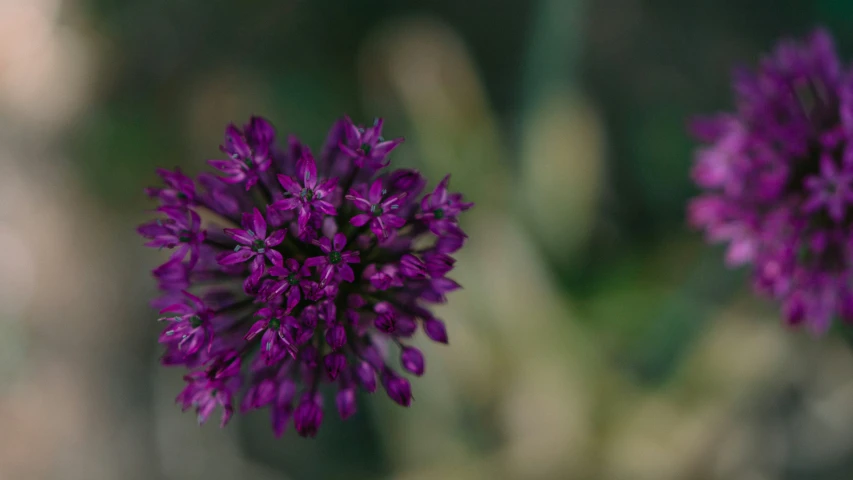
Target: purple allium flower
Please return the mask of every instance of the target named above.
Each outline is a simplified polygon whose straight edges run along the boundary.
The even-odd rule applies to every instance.
[[[425,318],[423,321],[423,327],[426,334],[430,339],[438,343],[448,344],[448,337],[444,323],[440,320],[433,318]]]
[[[370,187],[366,197],[360,194],[354,189],[344,198],[350,201],[360,210],[367,213],[357,214],[350,220],[351,224],[357,227],[361,227],[369,223],[371,231],[382,241],[388,238],[392,229],[398,229],[407,223],[405,219],[393,214],[399,208],[402,200],[407,196],[406,192],[399,193],[385,197],[387,193],[382,184],[382,179],[376,179]]]
[[[157,173],[162,179],[166,187],[162,188],[152,187],[145,190],[150,197],[160,199],[164,205],[185,206],[197,203],[197,195],[195,185],[192,179],[183,174],[177,167],[174,172],[163,169],[158,169]]]
[[[234,352],[228,352],[214,361],[206,370],[200,370],[192,372],[183,378],[188,384],[176,399],[182,406],[184,411],[191,407],[196,407],[199,424],[204,423],[217,406],[222,406],[223,412],[220,426],[225,426],[233,413],[232,399],[240,385],[240,356]]]
[[[292,317],[288,316],[280,309],[269,307],[263,307],[254,314],[258,319],[249,330],[245,336],[246,340],[250,341],[258,335],[262,334],[260,349],[261,356],[268,365],[278,362],[287,354],[295,358],[296,354],[296,348],[288,337],[287,325],[292,325],[296,320]]]
[[[224,233],[238,243],[233,252],[223,252],[217,256],[218,263],[223,266],[228,266],[245,262],[251,260],[250,270],[253,274],[262,275],[265,265],[264,258],[268,259],[273,265],[281,265],[283,261],[282,254],[273,248],[281,243],[285,236],[285,230],[277,230],[267,235],[267,224],[262,214],[255,208],[251,214],[247,213],[243,215],[242,223],[243,229],[229,228],[222,229]]]
[[[173,253],[172,258],[181,260],[190,252],[190,258],[189,265],[191,269],[198,260],[200,247],[205,237],[205,233],[201,229],[201,219],[196,212],[185,208],[169,206],[163,206],[157,210],[165,214],[167,218],[158,220],[141,225],[138,229],[138,233],[151,241],[144,245],[151,247],[172,249],[181,246]]]
[[[460,287],[446,276],[456,264],[451,255],[462,247],[467,237],[456,221],[458,214],[472,206],[447,189],[447,177],[422,199],[426,179],[410,168],[387,172],[388,155],[402,140],[382,141],[380,120],[369,129],[360,129],[347,119],[337,121],[318,160],[294,137],[285,150],[275,147],[273,126],[255,116],[243,130],[228,126],[224,150],[230,159],[210,162],[227,176],[203,174],[194,179],[179,172],[157,171],[166,187],[146,189],[147,194],[161,203],[156,212],[163,217],[138,227],[150,247],[174,250],[164,263],[153,270],[161,295],[151,303],[161,308],[166,326],[159,340],[165,347],[162,364],[187,367],[186,387],[177,398],[184,409],[195,408],[202,423],[221,405],[225,425],[238,399],[241,411],[269,408],[273,432],[280,437],[291,421],[301,436],[314,436],[322,423],[324,412],[321,383],[336,385],[334,405],[344,420],[356,414],[356,388],[373,393],[380,384],[391,399],[404,407],[412,404],[412,384],[391,366],[399,360],[403,371],[420,377],[424,372],[424,355],[407,342],[418,330],[437,343],[448,343],[445,325],[431,314],[428,304],[444,302],[447,293]],[[826,185],[814,180],[813,194],[828,205],[835,201]],[[835,236],[814,237],[813,243],[833,244]],[[717,215],[710,204],[706,217]],[[829,208],[820,203],[815,208],[823,212]]]
[[[271,164],[271,149],[275,136],[274,130],[269,122],[259,117],[252,117],[242,131],[232,124],[226,130],[225,143],[220,146],[220,150],[229,156],[229,160],[208,160],[209,164],[227,175],[221,179],[230,184],[244,183],[246,192],[260,180],[259,173],[268,170]]]
[[[407,407],[411,404],[412,398],[411,387],[408,380],[399,376],[390,369],[386,369],[382,375],[382,382],[388,396],[399,405]]]
[[[293,414],[294,418],[294,424],[297,431],[302,437],[314,437],[316,434],[323,420],[323,411],[319,395],[306,393],[301,400]]]
[[[820,161],[820,174],[806,177],[805,185],[810,194],[807,198],[804,208],[807,213],[813,213],[824,207],[834,222],[842,222],[844,218],[848,204],[853,204],[853,168],[840,168],[836,166],[836,162],[828,152],[824,152]]]
[[[175,304],[165,307],[160,314],[170,313],[173,315],[159,319],[169,323],[168,327],[164,330],[160,337],[160,343],[174,346],[186,355],[191,355],[205,347],[209,348],[213,335],[213,330],[211,323],[212,311],[204,305],[201,299],[187,292],[183,292],[187,300],[186,304]]]
[[[734,79],[737,111],[697,121],[692,125],[693,134],[706,145],[697,150],[692,178],[703,191],[687,208],[690,224],[704,231],[710,241],[728,244],[726,259],[729,265],[752,264],[754,289],[779,301],[786,321],[793,325],[802,324],[815,333],[825,333],[834,317],[853,322],[850,300],[853,296],[853,216],[850,209],[853,203],[853,70],[840,64],[828,32],[819,29],[802,42],[785,40],[753,71],[739,70]]]
[[[306,266],[301,266],[296,259],[288,258],[283,265],[276,265],[270,268],[269,272],[271,276],[278,277],[278,281],[271,283],[269,289],[265,292],[265,297],[268,301],[286,294],[287,298],[287,311],[291,310],[301,301],[301,289],[306,290],[311,288],[311,283],[308,279],[311,275],[310,269]]]
[[[339,147],[342,152],[354,160],[355,166],[362,168],[380,169],[387,166],[390,162],[387,157],[391,151],[403,142],[402,138],[386,141],[381,137],[383,120],[378,118],[372,127],[366,128],[355,125],[347,116],[345,127],[346,142],[339,142]]]
[[[422,213],[418,213],[418,218],[422,219],[428,226],[433,233],[440,235],[453,229],[456,225],[456,218],[462,212],[470,208],[474,204],[463,202],[461,194],[454,194],[448,193],[447,187],[451,176],[447,175],[435,188],[433,192],[425,196],[421,202],[421,207]]]
[[[344,388],[339,390],[336,396],[336,404],[340,416],[343,421],[355,414],[357,408],[356,399],[356,393],[355,388],[350,387],[348,388]]]
[[[335,272],[340,276],[341,280],[352,283],[355,277],[352,268],[347,264],[360,262],[358,251],[343,251],[347,243],[347,239],[345,235],[341,233],[336,233],[332,242],[325,237],[313,243],[321,249],[323,256],[312,257],[305,260],[305,266],[312,267],[316,267],[320,275],[320,282],[325,285],[332,279]]]
[[[401,363],[406,370],[418,376],[423,375],[425,368],[425,361],[423,355],[420,350],[414,347],[406,346],[402,348],[401,357]]]
[[[298,179],[285,175],[279,174],[278,179],[287,196],[283,199],[273,203],[272,207],[279,210],[286,211],[298,209],[298,226],[300,232],[306,229],[312,212],[333,216],[337,215],[335,207],[325,199],[335,191],[337,178],[326,179],[322,184],[318,184],[316,163],[311,153],[306,150],[298,161],[296,167]]]

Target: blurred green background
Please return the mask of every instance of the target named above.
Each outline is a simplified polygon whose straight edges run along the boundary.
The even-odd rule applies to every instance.
[[[0,479],[379,479],[848,480],[853,477],[853,356],[835,339],[816,340],[781,327],[774,305],[751,297],[745,271],[726,271],[720,253],[684,226],[685,201],[693,194],[688,175],[693,145],[683,128],[689,116],[730,108],[729,73],[735,63],[753,64],[782,35],[802,35],[821,23],[832,30],[843,58],[853,58],[852,1],[620,0],[367,0],[356,2],[280,0],[0,0],[0,250],[0,409]],[[227,122],[242,122],[252,113],[269,116],[282,136],[292,131],[317,149],[334,119],[346,113],[363,122],[384,116],[387,135],[408,138],[393,157],[395,164],[419,168],[434,181],[450,171],[454,187],[478,204],[463,220],[471,241],[459,255],[457,280],[465,286],[438,312],[447,322],[451,346],[425,344],[428,374],[414,382],[415,403],[405,411],[380,394],[361,399],[358,416],[343,424],[331,410],[317,440],[273,439],[266,411],[238,417],[223,431],[214,423],[200,427],[174,404],[182,372],[158,367],[156,313],[147,306],[155,285],[148,272],[164,255],[144,248],[133,230],[151,207],[141,189],[156,182],[154,168],[178,166],[196,173],[215,155]]]

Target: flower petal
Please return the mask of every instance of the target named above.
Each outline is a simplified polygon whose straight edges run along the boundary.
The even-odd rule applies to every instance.
[[[286,234],[286,230],[278,230],[271,233],[269,237],[265,241],[265,247],[273,247],[279,245],[284,239]]]
[[[338,178],[334,177],[325,181],[323,184],[314,189],[316,199],[324,198],[332,194],[337,186]]]
[[[377,178],[370,187],[367,197],[368,201],[372,204],[378,204],[382,201],[383,191],[382,178]]]
[[[298,197],[287,197],[283,199],[278,200],[270,205],[271,208],[282,211],[287,211],[292,210],[296,208],[300,205],[301,201]]]
[[[394,228],[399,228],[403,227],[406,223],[406,219],[393,215],[383,215],[383,220],[389,227]]]
[[[325,285],[331,278],[335,270],[333,264],[327,263],[321,268],[321,283]]]
[[[296,180],[289,176],[281,174],[278,174],[277,178],[280,184],[285,190],[293,195],[299,195],[303,188]]]
[[[378,143],[371,151],[372,155],[376,157],[384,157],[388,155],[391,151],[404,141],[404,138],[398,138],[392,140]]]
[[[287,297],[286,307],[286,311],[289,312],[293,310],[297,306],[301,300],[301,292],[298,287],[294,287],[289,290]]]
[[[338,266],[338,272],[343,280],[352,283],[354,280],[354,272],[348,264],[344,263]]]
[[[264,217],[257,208],[254,208],[252,216],[252,230],[258,238],[265,238],[267,231],[267,225]]]
[[[270,261],[274,265],[278,265],[282,264],[283,260],[282,254],[276,250],[272,249],[266,249],[264,254]]]
[[[252,258],[255,254],[251,250],[247,249],[241,249],[235,252],[223,252],[217,256],[217,263],[224,266],[232,265],[244,262]]]
[[[224,173],[231,174],[239,173],[240,169],[236,167],[233,161],[227,160],[208,160],[208,164]]]
[[[304,267],[316,267],[324,264],[328,261],[325,256],[320,256],[316,257],[307,258],[304,263]]]
[[[337,233],[334,237],[334,242],[333,246],[335,251],[342,251],[346,244],[347,240],[345,235],[341,233]]]
[[[347,142],[350,145],[356,145],[360,140],[361,135],[357,127],[350,118],[347,116],[344,118],[345,122],[345,126],[344,131]]]
[[[334,206],[330,203],[324,200],[315,200],[311,203],[314,210],[323,214],[333,216],[337,215],[337,211]]]
[[[300,180],[302,180],[304,187],[311,189],[314,189],[317,185],[317,172],[315,159],[312,154],[307,149],[303,152],[303,156],[297,161],[297,174]]]
[[[361,196],[357,191],[351,189],[349,193],[345,198],[350,201],[360,210],[365,211],[369,211],[371,207],[371,204],[366,198]]]
[[[293,273],[297,273],[299,269],[299,263],[296,259],[292,258],[290,258],[286,260],[285,265],[288,271],[288,274]]]
[[[257,320],[252,326],[244,337],[245,340],[250,340],[252,339],[267,328],[268,322],[264,320]]]
[[[360,214],[353,217],[350,221],[351,224],[357,227],[360,227],[364,225],[371,219],[371,215],[367,214]]]
[[[239,243],[245,245],[252,245],[254,239],[246,230],[240,229],[227,228],[223,229],[224,233]]]

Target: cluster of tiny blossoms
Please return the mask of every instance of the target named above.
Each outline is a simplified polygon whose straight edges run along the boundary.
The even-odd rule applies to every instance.
[[[754,289],[781,302],[784,317],[790,325],[804,325],[816,334],[827,331],[834,317],[853,322],[853,178],[853,71],[840,63],[829,34],[819,29],[802,42],[785,40],[753,71],[738,71],[735,77],[736,111],[695,122],[694,135],[705,144],[697,153],[692,177],[704,192],[690,204],[688,216],[693,225],[704,230],[711,241],[728,243],[727,262],[731,265],[752,264]]]
[[[379,384],[393,401],[407,407],[412,401],[410,382],[389,364],[395,356],[404,370],[420,377],[425,367],[422,352],[406,343],[420,328],[433,342],[448,343],[445,325],[428,310],[429,303],[442,303],[460,285],[446,277],[456,262],[450,255],[461,248],[467,237],[457,224],[457,215],[473,206],[448,189],[448,176],[420,198],[427,182],[417,171],[408,169],[388,170],[388,155],[403,139],[383,140],[381,119],[365,129],[344,118],[333,126],[318,162],[307,147],[291,136],[285,149],[276,145],[274,128],[264,118],[254,117],[241,129],[229,125],[221,149],[227,159],[209,161],[219,174],[204,173],[193,179],[178,171],[158,170],[165,186],[147,189],[146,194],[158,200],[161,218],[138,227],[149,247],[173,249],[169,260],[152,271],[162,295],[152,303],[160,309],[165,327],[158,341],[164,345],[163,365],[187,367],[186,386],[176,399],[185,410],[194,407],[202,423],[221,405],[223,427],[232,415],[237,402],[242,412],[269,407],[273,432],[281,436],[291,418],[300,436],[315,436],[324,414],[320,383],[336,385],[335,405],[343,420],[355,414],[357,387],[373,393]]]

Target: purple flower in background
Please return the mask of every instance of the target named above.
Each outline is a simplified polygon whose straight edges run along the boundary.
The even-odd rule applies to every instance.
[[[138,227],[149,247],[175,249],[164,263],[152,270],[161,294],[151,303],[163,308],[163,365],[187,367],[186,386],[177,399],[184,409],[195,408],[202,423],[218,408],[223,408],[222,426],[228,421],[238,400],[242,412],[268,407],[273,432],[280,437],[291,422],[300,436],[316,436],[325,415],[321,384],[335,385],[334,406],[343,420],[357,414],[356,388],[373,393],[380,384],[391,399],[404,407],[412,403],[412,386],[402,373],[420,376],[425,372],[424,354],[408,342],[418,331],[437,343],[448,343],[446,326],[431,313],[428,305],[446,301],[446,294],[460,286],[447,277],[456,264],[451,255],[462,247],[467,237],[458,224],[457,216],[472,205],[447,190],[447,178],[421,199],[426,181],[417,171],[406,169],[387,171],[389,153],[403,140],[384,141],[381,137],[382,122],[363,130],[347,119],[337,122],[318,160],[294,137],[286,149],[277,149],[273,127],[256,116],[242,130],[229,126],[223,148],[229,159],[210,162],[226,176],[202,174],[193,180],[179,171],[157,171],[166,186],[145,190],[160,206],[156,211],[161,218]],[[813,182],[821,202],[834,202],[829,186]],[[835,237],[824,236],[812,241],[831,245]],[[399,359],[402,369],[392,367]]]
[[[821,157],[819,174],[807,177],[804,182],[809,195],[805,203],[804,208],[807,213],[813,213],[824,207],[834,222],[843,222],[846,212],[847,206],[853,203],[853,165],[844,164],[839,167],[829,153],[825,152]]]
[[[387,157],[391,151],[403,142],[402,138],[386,141],[381,137],[383,120],[378,118],[372,127],[366,128],[355,125],[350,119],[346,118],[345,136],[346,142],[340,142],[339,147],[342,152],[353,159],[356,166],[362,168],[380,169],[387,166],[390,162]]]
[[[751,264],[755,290],[780,302],[783,314],[789,325],[803,325],[815,333],[824,333],[836,317],[848,322],[853,320],[850,300],[853,296],[853,251],[850,247],[853,221],[849,206],[853,205],[853,92],[853,70],[840,64],[828,32],[819,29],[802,42],[785,40],[752,71],[741,69],[734,78],[737,111],[696,121],[692,124],[693,135],[705,145],[697,150],[692,177],[703,193],[690,203],[687,214],[691,225],[704,231],[710,242],[727,244],[726,260],[729,265]]]

